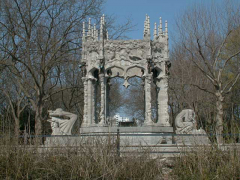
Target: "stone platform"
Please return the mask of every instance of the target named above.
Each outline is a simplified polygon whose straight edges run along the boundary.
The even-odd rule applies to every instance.
[[[120,133],[173,133],[173,127],[169,127],[155,126],[150,126],[132,127],[103,127],[94,126],[90,127],[86,127],[80,128],[80,134],[93,133],[117,133],[117,131],[118,129]]]
[[[80,128],[80,134],[83,136],[96,136],[104,138],[105,137],[106,138],[110,136],[114,136],[115,138],[118,134],[119,135],[120,141],[120,145],[124,146],[127,145],[147,145],[168,144],[172,144],[173,128],[171,127],[161,127],[151,126],[143,127],[145,126],[141,127],[88,127]]]
[[[56,136],[48,137],[44,145],[57,146],[77,146],[83,143],[88,143],[96,141],[102,141],[102,142],[111,140],[114,144],[119,136],[120,144],[122,146],[134,145],[139,146],[152,146],[160,144],[172,144],[173,131],[173,127],[153,127],[88,127],[80,128],[80,135],[76,136]]]

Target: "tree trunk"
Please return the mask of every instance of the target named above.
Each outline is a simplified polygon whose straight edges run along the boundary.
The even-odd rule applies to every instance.
[[[37,136],[42,135],[42,111],[43,107],[42,103],[39,102],[37,105],[35,111],[36,109],[35,120],[35,135]],[[39,137],[35,137],[36,141],[35,140],[36,144],[41,144],[41,138]]]
[[[217,108],[216,123],[215,132],[216,130],[216,136],[217,142],[218,144],[222,144],[223,142],[223,99],[224,99],[222,95],[218,90],[216,94],[217,98],[216,107]]]
[[[15,137],[14,142],[17,146],[18,142],[19,136],[19,131],[20,127],[19,126],[19,119],[16,117],[14,117],[15,124],[14,131],[14,135]]]

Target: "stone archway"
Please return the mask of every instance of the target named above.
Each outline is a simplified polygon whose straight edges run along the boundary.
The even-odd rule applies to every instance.
[[[107,120],[109,116],[108,98],[109,94],[109,78],[120,77],[124,78],[124,86],[127,88],[129,84],[128,80],[133,77],[139,77],[143,79],[144,83],[144,97],[145,115],[144,126],[170,126],[168,111],[168,95],[167,91],[168,87],[168,70],[169,66],[168,45],[168,39],[167,26],[163,34],[162,27],[162,23],[161,21],[157,34],[157,29],[155,26],[154,35],[154,40],[150,40],[150,31],[149,18],[146,19],[144,27],[144,40],[108,40],[107,29],[104,29],[105,25],[104,16],[101,19],[100,34],[97,29],[92,27],[90,20],[89,22],[87,36],[85,30],[85,24],[83,24],[82,66],[84,89],[84,117],[82,127],[101,126],[107,126]],[[151,83],[154,81],[158,90],[157,95],[158,119],[156,124],[152,119],[151,98]],[[100,109],[100,118],[98,123],[96,125],[94,110],[96,96],[95,89],[96,91],[95,83],[100,82]]]

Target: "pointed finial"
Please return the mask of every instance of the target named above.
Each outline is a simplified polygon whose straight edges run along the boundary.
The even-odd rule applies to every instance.
[[[165,24],[165,35],[168,36],[168,24],[166,19]]]
[[[95,33],[94,35],[95,32],[93,28],[91,28],[91,36],[94,40]]]
[[[146,35],[148,31],[148,15],[146,13],[146,17],[144,23],[144,34]]]
[[[160,16],[160,20],[159,31],[159,35],[162,35],[163,34],[162,25],[162,18]]]
[[[83,42],[85,39],[85,22],[83,22],[83,27],[82,36]]]
[[[92,32],[91,31],[91,18],[89,18],[88,33],[88,36],[91,36]]]
[[[150,38],[150,17],[148,15],[148,35]]]
[[[157,37],[157,23],[155,21],[154,28],[154,39],[158,38]]]
[[[103,24],[105,24],[105,15],[103,14],[102,18],[103,16]]]

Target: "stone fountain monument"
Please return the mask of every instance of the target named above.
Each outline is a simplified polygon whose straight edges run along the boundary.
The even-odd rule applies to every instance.
[[[52,129],[52,137],[46,141],[48,145],[76,145],[82,141],[85,137],[99,137],[104,138],[121,134],[121,145],[131,144],[129,145],[142,145],[148,147],[159,144],[172,144],[173,140],[178,144],[209,144],[210,142],[204,130],[202,129],[197,130],[194,111],[190,109],[183,110],[176,118],[175,123],[176,130],[174,134],[173,128],[169,121],[168,106],[168,87],[169,69],[171,65],[169,61],[168,32],[167,21],[165,23],[165,29],[163,32],[162,21],[161,17],[159,27],[155,22],[153,40],[151,40],[150,29],[150,19],[147,15],[144,24],[143,40],[113,40],[109,39],[104,16],[103,14],[100,23],[100,30],[97,30],[95,24],[93,27],[89,18],[88,28],[85,27],[85,23],[83,23],[82,43],[82,55],[81,66],[82,78],[84,86],[84,112],[83,121],[80,130],[80,138],[70,136],[72,128],[78,117],[74,114],[58,109],[54,111],[49,111],[49,115]],[[129,84],[128,80],[133,77],[138,77],[142,79],[144,83],[144,95],[145,119],[142,126],[138,127],[123,127],[111,126],[109,122],[112,118],[109,113],[109,106],[110,78],[119,77],[124,78],[123,86],[128,88]],[[152,117],[151,90],[151,85],[154,81],[157,94],[157,121],[153,121]],[[100,115],[97,116],[96,108],[97,104],[97,83],[100,83]]]
[[[143,141],[152,144],[163,142],[171,143],[171,138],[163,135],[173,133],[173,128],[169,122],[168,105],[168,80],[170,64],[169,60],[168,29],[166,20],[164,31],[161,17],[159,26],[155,23],[153,38],[153,40],[151,39],[150,28],[150,19],[147,14],[144,24],[143,40],[113,40],[109,39],[104,15],[102,15],[100,23],[100,30],[97,30],[95,25],[91,25],[91,18],[89,20],[87,29],[85,23],[83,23],[82,44],[82,52],[81,69],[83,77],[82,78],[84,86],[84,115],[82,124],[80,130],[80,134],[109,133],[116,133],[118,128],[121,135],[128,134],[141,134],[144,136],[133,139],[133,141]],[[127,88],[130,84],[128,82],[129,78],[134,77],[140,77],[144,81],[145,119],[142,127],[109,127],[107,122],[110,118],[109,111],[109,91],[110,89],[109,80],[115,77],[120,77],[124,78],[124,82],[123,86]],[[151,83],[155,81],[157,89],[157,122],[153,122],[152,118],[151,91]],[[96,114],[96,81],[100,82],[100,89],[101,93],[100,102],[100,118],[97,119]],[[162,133],[163,136],[156,138],[156,136],[145,137],[146,134],[153,135],[157,133]]]

